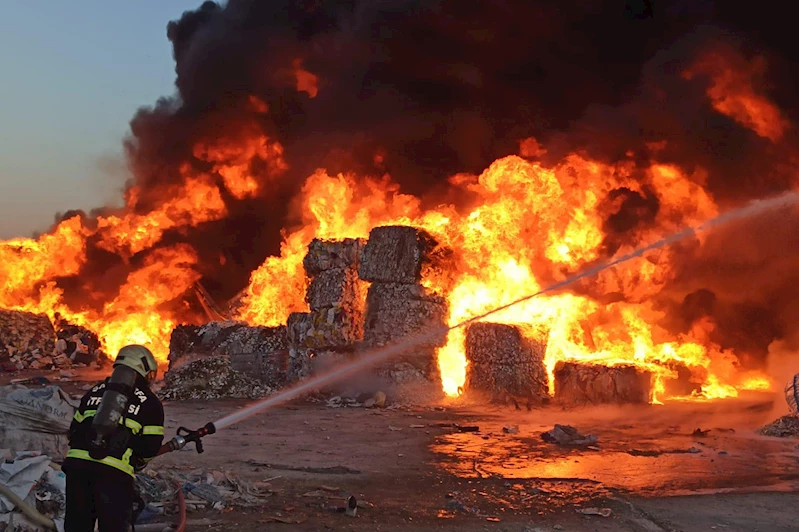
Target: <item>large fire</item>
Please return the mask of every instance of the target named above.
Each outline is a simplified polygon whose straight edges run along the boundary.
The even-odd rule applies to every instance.
[[[451,326],[559,282],[593,262],[626,253],[684,227],[707,220],[720,212],[716,202],[704,186],[704,170],[655,162],[641,163],[631,151],[624,160],[610,164],[574,152],[552,166],[540,162],[545,151],[534,138],[521,142],[519,154],[500,158],[478,175],[455,175],[448,185],[469,201],[424,208],[420,198],[402,193],[389,176],[329,175],[323,168],[308,176],[297,200],[302,217],[296,226],[284,229],[280,256],[269,257],[252,275],[238,317],[252,325],[284,324],[290,312],[307,310],[302,259],[312,238],[367,237],[373,226],[402,223],[422,227],[455,252],[458,258],[445,291],[439,278],[425,279],[426,284],[448,294]],[[287,168],[281,145],[254,130],[228,143],[198,143],[192,155],[205,164],[206,172],[186,164],[176,185],[164,186],[156,206],[135,186],[128,190],[124,210],[92,219],[76,216],[63,220],[54,230],[36,239],[19,238],[0,243],[0,307],[61,317],[95,331],[110,354],[129,342],[149,344],[162,362],[166,360],[170,332],[182,318],[180,300],[200,278],[197,251],[187,244],[165,242],[164,235],[227,216],[225,195],[239,200],[256,197],[264,180],[251,174],[254,160],[266,175],[277,176]],[[634,364],[656,375],[654,402],[669,399],[668,381],[677,377],[677,367],[689,367],[702,392],[689,399],[736,397],[740,390],[768,390],[771,384],[765,375],[740,371],[736,356],[709,340],[715,323],[701,320],[687,334],[673,335],[659,325],[665,312],[652,303],[674,277],[674,249],[668,249],[616,266],[570,290],[534,298],[491,317],[492,321],[536,326],[549,337],[545,363],[551,375],[558,360],[610,365]],[[683,77],[711,76],[708,96],[714,108],[768,139],[779,140],[787,126],[776,107],[757,94],[745,72],[739,75],[719,54],[702,57]],[[75,276],[87,262],[88,242],[127,260],[126,278],[112,294],[87,292],[82,302],[67,301],[58,280]],[[443,389],[454,396],[465,381],[464,332],[454,329],[438,353]],[[296,61],[293,66],[298,90],[317,96],[317,78]],[[269,105],[252,95],[249,101],[259,114],[269,113]],[[624,217],[631,211],[640,223],[631,225]],[[701,234],[690,245],[703,246]]]

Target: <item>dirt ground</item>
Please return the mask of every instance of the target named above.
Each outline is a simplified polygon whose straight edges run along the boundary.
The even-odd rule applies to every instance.
[[[514,532],[575,531],[799,531],[799,440],[758,437],[753,429],[776,417],[770,398],[758,396],[712,403],[618,408],[563,410],[554,407],[529,412],[502,408],[488,408],[454,402],[422,407],[403,406],[395,409],[331,408],[325,401],[302,399],[253,416],[204,439],[205,452],[198,455],[192,447],[156,459],[149,467],[161,471],[232,471],[249,480],[268,481],[272,495],[264,506],[248,510],[191,512],[188,530],[226,531],[240,525],[250,530],[349,531],[441,530]],[[195,428],[216,420],[251,401],[165,403],[168,438],[181,426]],[[597,434],[598,444],[589,448],[566,448],[544,442],[540,435],[557,423],[574,425],[584,434]],[[347,517],[342,510],[350,494],[360,501],[357,517]],[[579,513],[590,508],[611,510],[608,517]],[[80,394],[80,382],[60,383],[71,392]]]

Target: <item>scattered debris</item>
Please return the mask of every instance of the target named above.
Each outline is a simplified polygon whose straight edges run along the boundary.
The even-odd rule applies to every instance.
[[[605,517],[610,517],[612,514],[612,510],[609,508],[603,508],[589,507],[591,508],[578,509],[577,512],[586,515],[595,515]]]
[[[37,525],[30,516],[32,510],[36,511],[59,530],[63,530],[63,522],[66,505],[66,482],[65,475],[51,461],[50,457],[38,452],[20,452],[11,460],[0,464],[0,484],[21,501],[25,507],[21,507],[5,497],[0,497],[0,530],[41,530],[41,525]]]
[[[354,496],[350,496],[347,500],[345,514],[350,517],[355,517],[357,513],[358,504],[356,499]]]
[[[47,386],[51,384],[51,381],[45,377],[41,376],[31,377],[33,378],[21,379],[12,379],[9,384],[30,385],[43,386]]]
[[[227,507],[258,507],[266,503],[272,492],[268,489],[268,484],[247,482],[231,472],[207,472],[199,470],[185,474],[170,470],[150,470],[136,475],[136,486],[147,507],[168,511],[174,510],[175,496],[174,482],[177,481],[182,487],[186,499],[187,509],[223,509]],[[208,483],[212,478],[214,483]]]
[[[377,391],[373,397],[374,401],[374,406],[380,408],[384,408],[386,404],[386,400],[387,398],[385,393],[381,391]]]
[[[518,425],[513,425],[511,426],[504,426],[502,429],[504,433],[511,434],[517,434],[519,433],[519,429]]]
[[[361,471],[342,466],[320,467],[313,467],[293,466],[258,462],[254,460],[248,460],[247,464],[251,466],[271,468],[276,470],[291,471],[325,474],[361,474]]]
[[[790,414],[780,418],[769,424],[759,429],[758,433],[765,436],[787,438],[799,437],[799,415],[794,414]]]
[[[295,524],[301,524],[308,520],[306,516],[302,516],[286,517],[276,514],[274,515],[268,515],[258,521],[260,524],[272,523]]]
[[[224,356],[202,357],[184,364],[176,365],[165,374],[163,388],[158,394],[166,400],[215,399],[222,398],[258,398],[270,394],[273,390],[257,381],[248,375],[236,371],[231,368],[230,359]]]
[[[586,436],[579,433],[576,428],[566,425],[562,425],[556,424],[552,430],[541,434],[542,439],[549,443],[556,443],[560,445],[571,446],[576,446],[593,445],[597,443],[599,437],[590,434]]]

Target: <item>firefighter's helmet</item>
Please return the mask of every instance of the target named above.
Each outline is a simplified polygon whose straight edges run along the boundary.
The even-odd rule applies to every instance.
[[[151,351],[142,345],[129,345],[120,349],[113,366],[123,365],[131,368],[151,383],[155,381],[157,377],[158,367],[157,361]]]

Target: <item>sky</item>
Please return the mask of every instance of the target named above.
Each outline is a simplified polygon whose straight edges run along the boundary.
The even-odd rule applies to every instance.
[[[56,213],[78,208],[87,209],[121,202],[126,173],[121,144],[137,107],[153,105],[160,96],[173,94],[175,74],[170,43],[166,36],[166,25],[187,10],[197,8],[203,0],[177,0],[142,2],[110,2],[106,0],[82,0],[78,2],[10,2],[4,5],[0,25],[0,240],[48,229]]]

